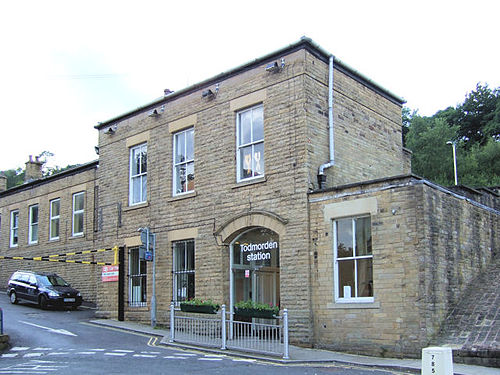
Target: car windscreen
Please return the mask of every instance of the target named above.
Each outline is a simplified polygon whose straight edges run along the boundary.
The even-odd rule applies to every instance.
[[[59,276],[55,275],[50,275],[46,276],[37,276],[38,279],[41,284],[45,286],[69,286],[69,284],[63,279]]]

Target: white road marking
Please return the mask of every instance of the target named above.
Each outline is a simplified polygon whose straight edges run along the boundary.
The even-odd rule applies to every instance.
[[[115,349],[111,351],[116,352],[128,353],[132,353],[135,351],[131,350],[125,350],[119,349]]]
[[[37,348],[33,348],[33,350],[38,351],[48,351],[53,350],[52,348],[38,347]]]
[[[63,334],[63,335],[72,336],[77,336],[77,335],[64,329],[56,329],[39,325],[33,323],[22,321],[18,321],[21,323],[25,324],[39,328],[46,330],[52,333]]]
[[[71,353],[68,352],[51,352],[46,355],[54,355],[52,356],[61,355],[67,355]]]
[[[82,355],[93,355],[97,354],[96,352],[86,351],[83,351],[79,352],[75,352],[75,354]]]
[[[5,353],[7,354],[2,354],[1,358],[13,358],[19,355],[16,353]]]
[[[94,351],[98,351],[102,352],[106,350],[107,349],[103,349],[99,348],[97,349],[90,349],[88,350]]]
[[[128,354],[126,353],[121,353],[111,352],[107,352],[105,353],[104,354],[104,355],[113,356],[124,356]]]
[[[13,351],[25,351],[30,349],[30,347],[14,347],[9,350]]]
[[[39,357],[43,355],[44,353],[39,352],[35,352],[33,353],[26,353],[23,357],[27,358],[32,357]]]
[[[216,358],[212,357],[210,358],[198,358],[198,360],[203,361],[222,361],[222,358]]]
[[[188,359],[188,357],[174,356],[165,356],[162,358],[169,359]]]
[[[149,358],[154,358],[158,357],[156,355],[142,354],[134,354],[133,357]]]

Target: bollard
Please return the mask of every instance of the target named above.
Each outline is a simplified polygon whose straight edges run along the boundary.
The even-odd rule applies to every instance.
[[[283,313],[283,338],[284,348],[283,359],[289,359],[289,345],[288,324],[288,310],[284,308]]]
[[[224,350],[226,350],[226,339],[227,341],[226,334],[226,307],[224,303],[221,307],[221,326],[222,344],[221,349]]]
[[[172,301],[170,305],[170,338],[169,342],[174,342],[175,338],[175,303]]]
[[[430,347],[422,349],[422,375],[453,375],[453,367],[452,352],[451,348],[441,347]]]
[[[0,335],[3,335],[3,311],[1,307],[0,310]]]

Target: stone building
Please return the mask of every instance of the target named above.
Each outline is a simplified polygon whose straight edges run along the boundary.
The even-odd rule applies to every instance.
[[[158,323],[168,323],[169,304],[198,296],[231,306],[247,298],[289,309],[292,343],[376,355],[416,355],[431,341],[448,311],[474,275],[490,263],[498,251],[499,210],[411,175],[410,153],[402,147],[401,107],[404,101],[337,59],[305,37],[298,42],[212,78],[176,92],[165,91],[164,97],[97,125],[99,136],[99,166],[93,163],[57,178],[36,180],[0,194],[1,217],[0,254],[49,254],[65,249],[126,247],[125,320],[150,320],[153,266],[144,259],[138,229],[148,227],[156,236],[156,298]],[[85,191],[85,233],[82,237],[64,239],[64,246],[54,248],[45,233],[36,249],[25,244],[30,223],[28,211],[35,193],[42,211],[40,225],[48,226],[51,217],[47,210],[57,190],[65,193],[66,215],[71,215],[70,195]],[[86,290],[86,298],[97,303],[100,316],[114,318],[118,315],[116,282],[101,282],[99,266],[71,271],[76,285]],[[7,245],[12,232],[12,212],[18,210],[19,246],[13,249]],[[486,202],[497,202],[498,195],[484,191]],[[86,285],[76,274],[90,276]],[[9,277],[2,267],[0,282]],[[102,254],[99,258],[110,260],[112,254]],[[56,264],[62,273],[67,264]]]

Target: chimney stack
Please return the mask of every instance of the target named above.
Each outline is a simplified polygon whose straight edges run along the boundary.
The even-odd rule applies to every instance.
[[[7,190],[7,178],[4,174],[0,172],[0,192]]]
[[[30,161],[26,162],[26,166],[24,179],[24,183],[43,178],[42,177],[42,170],[43,162],[39,161],[38,155],[33,161],[32,155],[29,156],[29,160]]]

